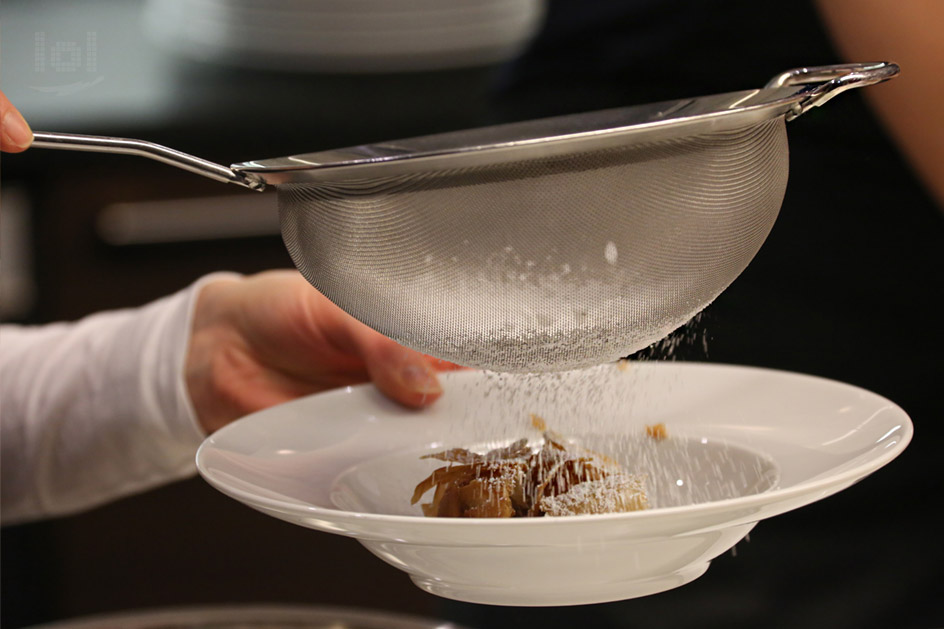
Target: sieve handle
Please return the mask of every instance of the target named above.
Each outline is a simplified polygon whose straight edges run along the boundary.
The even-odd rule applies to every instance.
[[[266,186],[261,177],[253,173],[246,173],[157,144],[135,139],[76,134],[45,132],[38,131],[33,134],[34,140],[31,146],[37,148],[55,149],[140,156],[155,160],[225,183],[234,183],[260,192]]]
[[[818,107],[837,95],[849,89],[871,85],[893,78],[899,74],[900,69],[897,64],[889,62],[842,64],[798,68],[786,71],[772,78],[765,87],[772,88],[819,83],[819,85],[808,92],[803,100],[795,104],[791,112],[787,114],[786,120],[792,120],[814,107]]]

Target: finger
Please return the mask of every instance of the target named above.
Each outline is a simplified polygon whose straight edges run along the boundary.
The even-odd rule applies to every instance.
[[[404,347],[355,319],[332,303],[319,293],[298,274],[293,272],[288,276],[296,287],[303,287],[307,299],[309,315],[305,318],[309,323],[308,332],[315,330],[335,330],[323,339],[338,351],[331,360],[354,359],[354,363],[385,395],[406,406],[416,408],[429,405],[441,396],[442,389],[436,376],[437,370],[451,370],[457,368],[453,364],[435,359]]]
[[[0,149],[4,152],[21,152],[30,146],[33,140],[33,134],[28,124],[16,108],[12,105],[4,94],[0,92],[0,129]]]
[[[365,326],[354,332],[355,336],[354,341],[366,365],[369,376],[377,388],[390,398],[408,407],[417,408],[428,406],[441,396],[443,391],[436,374],[435,366],[422,354],[406,348],[370,329]]]

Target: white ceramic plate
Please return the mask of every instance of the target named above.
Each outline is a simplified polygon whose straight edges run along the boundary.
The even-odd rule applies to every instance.
[[[814,377],[762,369],[689,363],[636,363],[542,376],[505,376],[470,371],[444,375],[445,395],[431,409],[412,413],[387,400],[370,386],[354,387],[305,398],[251,415],[208,437],[196,456],[200,472],[214,487],[257,510],[299,525],[356,538],[380,558],[409,573],[415,584],[429,592],[458,600],[505,605],[558,605],[602,602],[647,595],[687,583],[706,572],[710,560],[732,547],[761,520],[832,495],[882,467],[903,451],[913,435],[909,417],[893,402],[860,388]],[[551,427],[618,458],[633,471],[647,474],[653,509],[623,514],[495,520],[425,518],[408,502],[414,486],[440,463],[418,459],[421,453],[453,446],[488,447],[524,436],[540,439],[527,420],[530,413],[540,414]],[[670,438],[658,443],[645,436],[645,425],[666,425]]]

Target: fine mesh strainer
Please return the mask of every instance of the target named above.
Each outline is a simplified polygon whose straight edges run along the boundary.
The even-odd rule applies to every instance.
[[[658,341],[702,310],[742,272],[764,241],[780,210],[789,171],[785,123],[847,89],[878,83],[899,73],[895,63],[871,63],[802,68],[784,72],[759,89],[492,127],[233,165],[228,168],[151,143],[117,138],[36,133],[34,146],[143,155],[217,179],[261,190],[267,185],[277,186],[282,237],[298,269],[319,290],[354,317],[406,346],[464,365],[501,371],[528,372],[564,370],[615,360]]]

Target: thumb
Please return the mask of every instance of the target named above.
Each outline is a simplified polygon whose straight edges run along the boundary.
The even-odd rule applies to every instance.
[[[7,152],[20,152],[29,147],[33,140],[33,134],[28,124],[19,112],[9,101],[4,94],[0,92],[0,138],[0,150]]]

